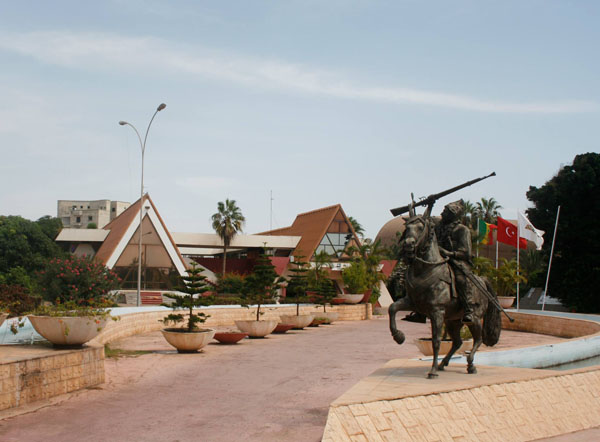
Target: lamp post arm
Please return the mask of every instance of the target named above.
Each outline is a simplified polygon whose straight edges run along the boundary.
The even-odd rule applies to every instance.
[[[142,147],[142,153],[144,153],[146,144],[146,142],[150,128],[155,117],[159,110],[157,109],[154,113],[148,125],[145,135]],[[140,139],[140,144],[141,142],[141,137]],[[139,138],[139,133],[138,136]]]

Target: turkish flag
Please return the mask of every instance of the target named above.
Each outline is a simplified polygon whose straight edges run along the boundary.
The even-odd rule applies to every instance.
[[[510,245],[517,248],[517,238],[518,240],[519,248],[523,249],[527,249],[527,240],[524,238],[518,238],[517,226],[506,220],[498,216],[497,221],[497,241]]]

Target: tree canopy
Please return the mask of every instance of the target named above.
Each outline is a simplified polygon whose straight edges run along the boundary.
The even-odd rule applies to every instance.
[[[223,276],[226,272],[226,260],[227,250],[234,236],[241,231],[245,222],[245,218],[242,213],[240,208],[236,204],[235,200],[226,199],[226,202],[218,202],[217,212],[211,216],[212,226],[215,231],[223,241],[223,247],[224,251],[223,258]]]
[[[34,272],[40,270],[48,258],[65,256],[65,254],[54,241],[54,239],[61,227],[60,220],[44,217],[35,222],[23,218],[19,216],[0,216],[0,278],[6,283],[18,283],[26,286],[28,281],[10,280],[14,275],[27,275],[32,276]]]
[[[572,164],[565,166],[551,179],[539,188],[531,186],[526,196],[534,204],[533,208],[527,210],[528,217],[537,228],[545,231],[545,242],[543,248],[547,262],[550,252],[554,231],[557,207],[561,207],[548,291],[548,295],[557,297],[567,306],[582,312],[600,312],[600,300],[597,293],[600,282],[600,225],[598,221],[600,217],[600,153],[584,153],[576,156]]]

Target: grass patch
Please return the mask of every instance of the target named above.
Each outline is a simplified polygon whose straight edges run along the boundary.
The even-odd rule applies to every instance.
[[[105,352],[105,358],[111,358],[118,359],[122,357],[137,357],[141,355],[152,353],[151,351],[135,350],[112,349],[109,344],[105,344],[104,348]]]

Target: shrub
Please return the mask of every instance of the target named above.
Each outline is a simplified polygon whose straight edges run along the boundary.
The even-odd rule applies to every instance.
[[[38,272],[38,281],[43,299],[54,304],[63,304],[70,301],[79,305],[98,306],[106,307],[106,300],[110,297],[109,292],[118,286],[120,279],[117,275],[102,264],[88,257],[71,256],[64,259],[58,258],[53,258],[47,261],[45,268]]]
[[[0,311],[4,311],[8,313],[10,317],[17,317],[22,316],[38,307],[41,302],[41,298],[31,295],[29,291],[24,286],[12,284],[0,284]]]
[[[244,284],[244,276],[240,274],[236,273],[227,273],[223,276],[219,276],[217,284],[217,293],[232,294],[241,294],[243,290]]]

